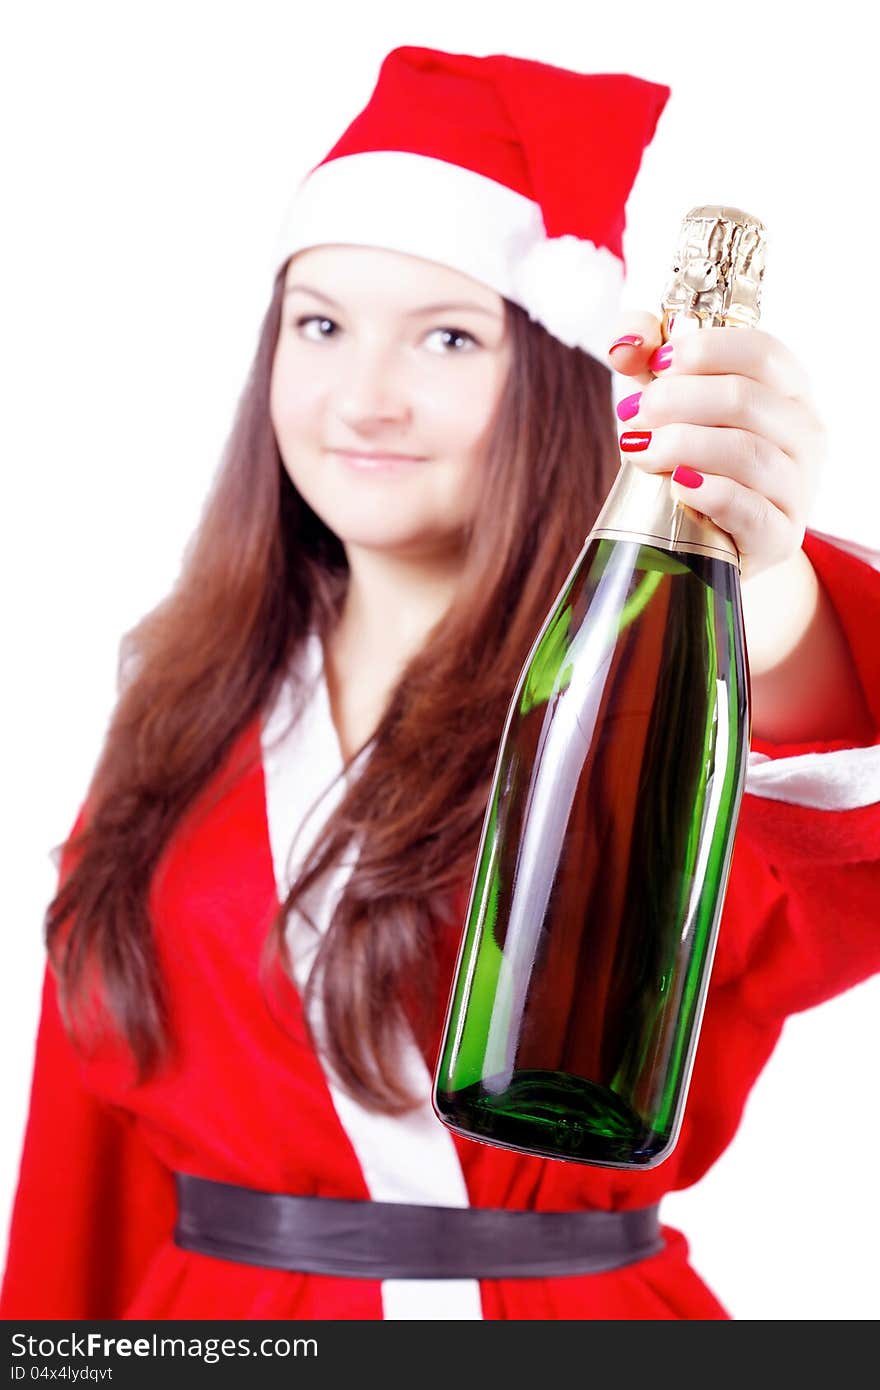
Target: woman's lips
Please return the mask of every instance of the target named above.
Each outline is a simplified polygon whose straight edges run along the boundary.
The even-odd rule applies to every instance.
[[[392,471],[426,461],[425,457],[388,453],[361,453],[345,450],[331,450],[331,452],[345,464],[359,471]]]

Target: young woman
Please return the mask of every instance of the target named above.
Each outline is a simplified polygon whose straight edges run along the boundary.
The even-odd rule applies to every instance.
[[[689,1264],[685,1237],[658,1222],[662,1193],[694,1183],[724,1150],[786,1018],[877,970],[878,794],[880,577],[868,562],[806,527],[824,439],[798,361],[780,341],[758,330],[708,330],[660,348],[660,325],[649,313],[617,318],[624,202],[669,90],[628,77],[591,77],[510,58],[473,58],[408,48],[389,54],[370,102],[296,197],[254,363],[223,465],[174,591],[125,638],[119,699],[98,766],[65,850],[47,925],[48,958],[30,1107],[0,1309],[5,1318],[723,1318],[729,1315]],[[733,535],[742,556],[753,701],[752,761],[684,1127],[674,1153],[654,1171],[634,1174],[520,1155],[454,1137],[431,1112],[430,1082],[499,739],[521,665],[592,524],[634,433],[639,467],[679,477],[673,491]],[[611,368],[644,387],[614,420]],[[578,1237],[576,1254],[554,1247],[559,1212]]]

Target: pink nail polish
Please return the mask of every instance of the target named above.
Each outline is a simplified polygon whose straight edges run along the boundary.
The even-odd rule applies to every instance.
[[[700,487],[704,480],[704,476],[688,467],[679,465],[674,471],[672,475],[672,480],[688,488],[695,489]]]
[[[638,412],[642,393],[638,392],[621,399],[618,403],[616,409],[618,417],[621,421],[626,421],[634,417]]]
[[[672,343],[667,343],[656,349],[648,361],[647,365],[649,370],[654,373],[658,373],[668,368],[671,362],[673,349]]]
[[[628,347],[637,348],[642,346],[644,341],[643,337],[634,334],[630,335],[625,335],[619,338],[613,343],[609,349],[609,354],[613,353],[617,348],[624,347]]]

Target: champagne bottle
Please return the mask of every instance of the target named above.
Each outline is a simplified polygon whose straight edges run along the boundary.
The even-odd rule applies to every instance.
[[[702,515],[673,499],[667,475],[648,475],[624,458],[612,490],[528,656],[510,705],[494,773],[433,1086],[434,1111],[451,1130],[474,1139],[527,1153],[622,1169],[649,1169],[668,1157],[678,1138],[710,975],[745,779],[751,730],[749,677],[740,587],[740,558],[733,540]],[[757,324],[765,241],[763,224],[735,208],[703,206],[686,215],[663,305],[663,340],[677,329]]]

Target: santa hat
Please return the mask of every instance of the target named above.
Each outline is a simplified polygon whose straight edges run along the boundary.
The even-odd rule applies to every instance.
[[[476,279],[517,304],[566,345],[580,347],[604,362],[618,314],[625,267],[622,247],[626,200],[671,89],[627,74],[585,74],[506,55],[477,57],[403,46],[386,56],[369,102],[324,159],[302,181],[285,216],[277,249],[276,267],[300,250],[322,244],[349,244],[387,248],[441,263]]]

